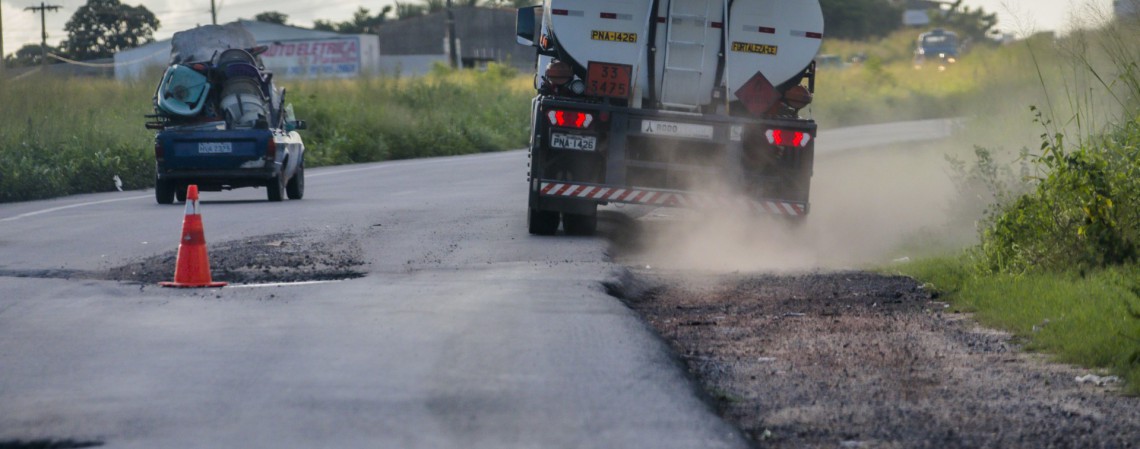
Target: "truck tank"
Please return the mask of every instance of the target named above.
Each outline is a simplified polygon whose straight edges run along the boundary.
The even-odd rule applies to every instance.
[[[632,64],[634,105],[646,101],[668,109],[695,110],[714,102],[715,92],[722,88],[729,97],[759,73],[774,86],[793,79],[807,67],[818,52],[823,36],[823,16],[818,0],[595,0],[547,0],[544,10],[544,25],[563,52],[562,59],[575,65],[577,72],[585,74],[589,62]]]

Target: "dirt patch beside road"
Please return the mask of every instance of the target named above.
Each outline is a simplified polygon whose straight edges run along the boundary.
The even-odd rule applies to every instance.
[[[1115,388],[1080,384],[1073,379],[1088,371],[1045,362],[1042,356],[1022,353],[1009,335],[981,328],[935,299],[910,278],[851,272],[774,275],[717,274],[641,269],[632,271],[634,288],[624,300],[669,341],[729,421],[737,424],[761,447],[790,448],[1128,448],[1140,445],[1140,399],[1120,396]]]
[[[740,211],[629,210],[602,213],[603,231],[613,243],[611,257],[629,268],[629,277],[609,287],[672,345],[727,420],[736,424],[762,448],[1140,448],[1140,398],[1122,397],[1114,385],[1080,384],[1074,379],[1090,371],[1046,362],[1045,356],[1024,353],[1009,335],[978,327],[968,316],[949,309],[911,279],[851,271],[853,267],[882,264],[927,248],[933,242],[964,247],[975,233],[971,216],[949,207],[962,199],[946,174],[945,154],[954,154],[955,143],[860,150],[818,156],[812,183],[812,216],[804,226],[793,228]]]

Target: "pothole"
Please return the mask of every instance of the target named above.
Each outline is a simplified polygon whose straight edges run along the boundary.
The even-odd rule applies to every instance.
[[[286,283],[339,280],[363,277],[366,273],[361,269],[365,263],[360,245],[348,231],[317,235],[312,233],[274,234],[218,243],[212,243],[207,247],[213,280],[239,284]],[[103,278],[111,280],[148,284],[171,280],[175,271],[177,248],[169,252],[108,270]]]

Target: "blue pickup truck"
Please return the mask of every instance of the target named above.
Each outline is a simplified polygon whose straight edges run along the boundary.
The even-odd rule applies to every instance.
[[[258,56],[264,50],[239,23],[222,26],[209,25],[175,33],[172,43],[172,57],[154,96],[155,114],[148,116],[147,128],[156,130],[154,150],[156,161],[155,195],[157,203],[166,204],[185,200],[186,187],[194,183],[202,191],[217,191],[243,187],[266,187],[268,200],[301,199],[304,195],[304,144],[297,130],[306,129],[306,123],[295,118],[291,106],[284,102],[285,91],[275,88],[271,73],[265,70]]]
[[[958,34],[940,28],[936,28],[928,32],[920,34],[916,42],[914,60],[915,69],[921,69],[924,64],[931,64],[936,66],[941,72],[951,65],[956,63],[959,57],[960,48]]]

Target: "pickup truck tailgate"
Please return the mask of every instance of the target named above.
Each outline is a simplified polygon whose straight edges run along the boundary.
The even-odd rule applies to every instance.
[[[163,131],[157,137],[157,142],[161,147],[166,169],[229,169],[240,168],[244,163],[264,158],[269,143],[273,138],[272,132],[265,130],[213,130],[209,131]]]

